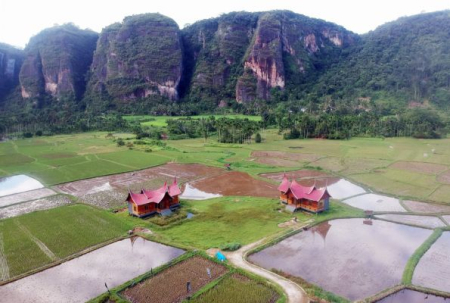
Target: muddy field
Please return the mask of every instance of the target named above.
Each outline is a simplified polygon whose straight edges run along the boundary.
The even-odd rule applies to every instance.
[[[38,189],[25,192],[6,196],[2,197],[0,197],[0,207],[4,207],[24,202],[43,198],[54,195],[57,193],[52,190],[47,188],[40,188],[42,189]]]
[[[61,195],[52,196],[32,201],[26,203],[22,203],[2,208],[0,208],[0,219],[2,219],[14,217],[40,210],[45,210],[54,208],[72,203],[72,202],[68,197]]]
[[[447,225],[438,218],[438,217],[427,216],[407,215],[388,214],[384,215],[378,215],[374,217],[378,218],[383,219],[394,222],[407,224],[425,227],[428,228],[432,228],[432,229],[440,227],[444,227]]]
[[[408,289],[404,289],[393,294],[381,300],[377,301],[377,303],[403,303],[401,302],[410,303],[421,303],[425,302],[430,303],[449,303],[449,298],[440,297]]]
[[[450,232],[444,232],[440,238],[436,241],[420,260],[414,272],[412,284],[421,286],[446,292],[450,292],[450,253],[449,255],[450,247]]]
[[[256,157],[258,158],[254,158],[256,162],[263,164],[266,164],[271,166],[286,167],[291,167],[293,168],[301,166],[302,165],[298,162],[297,162],[290,160],[280,158],[260,157]]]
[[[450,206],[446,205],[435,204],[422,202],[407,200],[403,201],[403,202],[407,208],[413,212],[422,213],[449,213],[450,215]]]
[[[266,173],[260,174],[260,176],[265,178],[279,182],[282,180],[284,175],[286,175],[290,180],[295,179],[299,181],[299,180],[304,179],[315,179],[319,180],[320,179],[327,178],[331,179],[333,178],[338,179],[324,172],[313,170],[296,170],[294,171],[283,172],[271,173]]]
[[[450,184],[450,171],[447,171],[441,174],[437,177],[437,181],[444,184]]]
[[[389,166],[389,168],[406,171],[414,172],[424,174],[428,174],[435,175],[445,171],[449,168],[448,167],[443,165],[435,164],[431,163],[415,162],[409,162],[399,161]]]
[[[365,194],[348,199],[343,201],[345,203],[351,206],[361,209],[365,210],[369,210],[377,212],[407,212],[401,205],[398,199],[386,196],[379,195],[375,194]]]
[[[263,181],[252,178],[250,175],[245,173],[235,171],[195,181],[189,183],[194,187],[205,192],[215,194],[219,194],[225,196],[251,196],[275,198],[278,197],[279,193],[276,185]]]
[[[55,187],[56,190],[76,196],[81,198],[83,202],[105,208],[111,208],[123,206],[128,190],[139,191],[143,188],[154,188],[159,187],[166,181],[171,183],[174,177],[177,177],[179,183],[186,182],[225,173],[224,169],[197,164],[183,164],[169,163],[164,165],[134,172],[112,175],[77,181],[59,185]]]
[[[212,281],[225,274],[227,271],[226,267],[200,257],[194,257],[185,260],[142,282],[133,287],[126,289],[122,294],[125,298],[134,303],[144,302],[165,303],[174,303],[183,301],[187,297],[195,293],[201,288]],[[191,288],[190,292],[187,291],[187,282],[190,282]],[[210,272],[210,277],[208,274],[208,268]]]
[[[432,231],[424,229],[377,220],[373,220],[370,224],[365,224],[365,219],[340,219],[326,222],[286,239],[275,245],[250,256],[250,261],[268,269],[276,269],[295,276],[300,277],[325,289],[352,300],[363,299],[401,282],[404,268],[409,258],[418,247],[431,235]]]
[[[318,160],[321,156],[314,154],[309,154],[293,153],[277,151],[253,151],[251,155],[252,157],[259,158],[265,158],[284,159],[293,161],[306,162],[310,162]]]
[[[105,283],[111,288],[115,287],[154,268],[166,263],[184,253],[182,250],[145,240],[141,238],[133,238],[119,241],[101,248],[77,258],[46,270],[0,287],[0,298],[3,303],[36,303],[85,302],[105,292]]]

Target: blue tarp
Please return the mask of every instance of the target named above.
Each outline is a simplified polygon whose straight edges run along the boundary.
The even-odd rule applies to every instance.
[[[223,262],[227,260],[226,259],[225,255],[219,251],[220,252],[217,252],[215,256],[216,256],[217,259]]]

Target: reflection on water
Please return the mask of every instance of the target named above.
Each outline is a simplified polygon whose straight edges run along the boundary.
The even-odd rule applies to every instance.
[[[188,183],[187,183],[183,192],[181,196],[179,197],[183,199],[198,200],[204,200],[213,198],[222,197],[222,195],[209,193],[202,191],[192,186]]]
[[[31,302],[35,303],[46,302],[84,302],[106,291],[105,282],[111,288],[115,287],[150,270],[168,262],[184,253],[182,250],[146,240],[142,238],[138,237],[119,241],[52,268],[0,287],[0,302],[5,303],[14,303]]]
[[[342,199],[357,195],[366,193],[366,191],[361,187],[352,183],[351,182],[344,179],[342,179],[337,182],[328,186],[328,191],[332,197],[332,198],[337,199]]]
[[[362,299],[401,282],[404,266],[411,255],[433,231],[377,220],[373,220],[370,224],[364,224],[364,219],[342,219],[322,223],[317,226],[286,239],[275,245],[253,255],[249,259],[253,262],[268,269],[274,268],[295,276],[301,277],[326,289],[352,300]]]
[[[398,199],[390,197],[374,194],[367,194],[355,197],[342,201],[349,205],[360,209],[367,210],[383,212],[407,212],[401,205]]]
[[[18,175],[16,176],[8,177],[4,178],[0,178],[0,197],[3,196],[19,193],[31,190],[42,188],[44,186],[40,182],[32,178],[25,175]]]
[[[425,302],[430,303],[446,303],[450,302],[450,300],[443,297],[439,297],[434,295],[422,293],[420,292],[408,289],[404,289],[393,294],[377,302],[378,303],[421,303]]]

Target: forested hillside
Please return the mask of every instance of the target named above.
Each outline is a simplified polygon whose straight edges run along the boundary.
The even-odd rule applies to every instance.
[[[274,124],[285,125],[281,118],[296,115],[301,121],[307,115],[318,122],[324,114],[334,116],[370,114],[375,121],[387,120],[395,121],[401,129],[400,117],[407,117],[409,109],[440,110],[441,116],[450,107],[450,11],[445,11],[405,17],[381,26],[368,34],[359,36],[335,24],[286,11],[271,11],[258,13],[236,12],[197,22],[182,29],[170,18],[157,14],[146,14],[131,16],[107,27],[99,34],[68,24],[46,29],[31,39],[24,51],[0,43],[0,129],[17,125],[44,124],[59,129],[92,129],[96,125],[99,116],[128,114],[187,115],[232,111],[262,115],[264,120]],[[342,138],[342,130],[337,136],[334,131],[329,136]]]

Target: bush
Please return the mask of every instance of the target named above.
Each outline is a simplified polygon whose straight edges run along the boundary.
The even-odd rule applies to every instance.
[[[35,136],[42,136],[43,134],[44,133],[40,130],[38,130],[37,132],[36,130]]]
[[[123,146],[125,145],[125,144],[124,140],[121,138],[120,137],[117,141],[117,146],[120,146],[118,147]]]
[[[260,133],[257,133],[255,136],[255,142],[257,143],[261,143],[262,141],[262,139]]]
[[[221,246],[220,249],[224,251],[234,251],[239,249],[240,247],[241,249],[241,244],[236,242],[237,243],[229,243]]]
[[[25,132],[24,134],[23,132],[23,137],[26,138],[32,138],[33,136],[34,135],[30,132]]]

